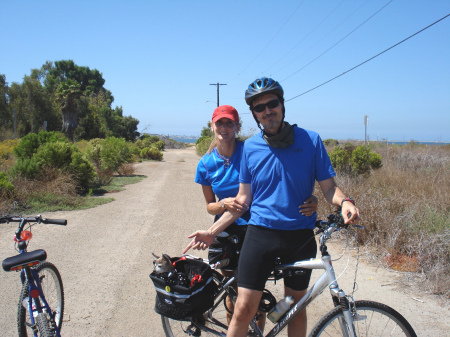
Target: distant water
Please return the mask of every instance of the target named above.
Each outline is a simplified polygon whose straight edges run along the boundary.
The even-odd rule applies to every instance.
[[[189,143],[194,143],[196,142],[198,138],[190,138],[178,137],[174,137],[170,136],[168,137],[178,142]]]
[[[414,141],[415,144],[428,145],[446,145],[450,144],[450,143],[446,142],[436,142],[418,141]],[[410,144],[412,142],[410,141],[388,141],[389,144],[402,145]],[[382,143],[381,140],[380,142]]]

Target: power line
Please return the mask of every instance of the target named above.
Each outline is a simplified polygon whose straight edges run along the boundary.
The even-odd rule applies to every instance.
[[[372,60],[393,48],[397,46],[418,34],[422,32],[441,21],[450,16],[450,14],[447,14],[447,15],[436,21],[428,26],[413,34],[403,40],[388,48],[383,51],[352,68],[319,85],[287,100],[285,100],[286,102],[292,100],[312,91],[338,78],[351,71],[368,62]]]
[[[318,56],[301,68],[286,78],[281,81],[282,82],[290,78],[308,66],[314,62],[333,48],[340,43],[358,29],[380,12],[394,0],[390,0],[390,1],[368,18],[349,33],[345,36]]]
[[[267,43],[258,54],[254,57],[252,59],[247,66],[238,73],[238,75],[240,75],[257,59],[272,42],[281,31],[284,27],[294,15],[301,6],[305,0],[302,0],[301,2],[291,14],[283,24],[280,28],[275,34]]]
[[[344,0],[327,15],[320,23],[305,36],[294,46],[286,53],[268,68],[269,69],[270,69],[278,63],[289,54],[296,48],[307,38],[312,34],[329,18],[345,1],[346,0]]]

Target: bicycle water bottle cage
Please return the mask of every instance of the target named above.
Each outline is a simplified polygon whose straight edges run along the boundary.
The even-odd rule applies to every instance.
[[[22,254],[7,258],[2,263],[3,270],[7,272],[10,271],[20,270],[26,267],[30,267],[39,263],[46,260],[47,255],[45,250],[40,249],[30,252],[22,253]]]

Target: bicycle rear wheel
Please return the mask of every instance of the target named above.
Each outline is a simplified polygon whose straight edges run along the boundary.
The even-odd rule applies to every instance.
[[[369,301],[355,301],[356,313],[354,317],[354,329],[358,337],[364,337],[375,336],[379,337],[388,336],[399,336],[416,337],[414,330],[405,318],[398,312],[386,305],[377,302]],[[348,331],[345,325],[342,327],[340,323],[343,321],[343,315],[340,307],[336,307],[320,319],[309,335],[310,337],[323,336],[348,336]]]
[[[54,318],[53,322],[48,314],[46,314],[47,319],[50,323],[50,327],[52,331],[55,324],[60,331],[61,329],[63,319],[64,301],[64,294],[62,280],[60,274],[55,265],[49,262],[42,262],[34,269],[38,274],[43,293],[48,304],[52,311]],[[27,308],[23,306],[24,299],[28,299],[29,287],[28,281],[23,284],[18,305],[18,310],[17,321],[19,337],[33,336],[33,332],[30,328],[31,322],[30,314]],[[37,325],[37,320],[35,318],[36,323]]]

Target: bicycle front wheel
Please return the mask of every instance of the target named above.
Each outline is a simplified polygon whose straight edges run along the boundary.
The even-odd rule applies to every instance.
[[[39,280],[43,293],[48,304],[51,309],[54,318],[52,321],[45,308],[43,308],[52,329],[56,325],[60,331],[61,329],[63,319],[64,301],[64,294],[62,280],[60,274],[55,265],[49,262],[43,262],[36,266],[35,270],[39,276]],[[27,307],[26,309],[23,304],[24,299],[28,299],[29,291],[29,285],[27,281],[23,285],[18,305],[18,312],[17,321],[19,337],[24,337],[33,336],[33,332],[30,328],[31,322],[30,314]]]
[[[217,331],[222,332],[225,336],[228,324],[227,321],[227,313],[223,305],[219,305],[213,312],[212,310],[211,318],[208,318],[208,312],[204,314],[204,318],[198,319],[196,321],[199,325],[207,327],[205,328],[199,329],[196,324],[190,321],[180,321],[171,319],[165,316],[161,316],[162,324],[166,337],[197,336],[201,330],[201,336],[217,336],[217,333],[212,333],[207,331],[208,328]]]
[[[47,317],[45,313],[41,313],[37,315],[36,320],[36,324],[39,332],[39,336],[42,337],[53,337],[54,335],[53,330],[50,326],[50,322],[49,322]]]
[[[355,301],[356,313],[353,317],[354,330],[358,337],[364,337],[375,336],[379,337],[388,336],[399,336],[416,337],[416,334],[407,320],[398,312],[386,305],[372,301]],[[325,336],[348,336],[348,329],[344,323],[343,313],[340,307],[336,307],[320,319],[309,335],[310,337]]]

